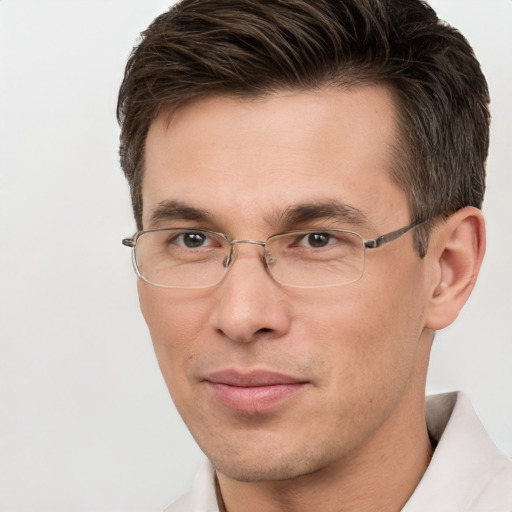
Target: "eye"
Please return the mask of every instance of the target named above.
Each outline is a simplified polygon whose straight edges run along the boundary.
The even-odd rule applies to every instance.
[[[215,238],[207,233],[199,231],[184,231],[173,235],[173,236],[168,239],[167,244],[173,244],[179,247],[186,249],[208,248],[213,247],[217,247],[221,244]]]
[[[333,235],[327,232],[312,232],[314,233],[309,233],[303,236],[297,245],[312,248],[322,248],[328,246],[333,240]]]
[[[195,232],[188,232],[182,234],[177,237],[177,241],[183,245],[188,248],[195,248],[203,246],[207,240],[207,236],[203,233]]]

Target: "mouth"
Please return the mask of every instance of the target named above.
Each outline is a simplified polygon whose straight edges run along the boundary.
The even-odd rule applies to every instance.
[[[208,375],[204,380],[214,398],[224,406],[235,411],[247,414],[253,414],[265,412],[288,400],[308,386],[309,382],[284,374],[265,371],[255,371],[247,373],[242,373],[235,370],[223,370]]]

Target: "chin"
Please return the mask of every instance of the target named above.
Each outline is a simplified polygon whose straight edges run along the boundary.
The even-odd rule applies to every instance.
[[[281,481],[293,479],[303,475],[303,473],[297,473],[297,468],[283,467],[254,467],[252,464],[251,467],[234,467],[231,463],[226,468],[224,465],[218,466],[214,464],[216,470],[232,480],[249,483],[275,481]]]
[[[299,453],[286,455],[284,454],[270,454],[265,450],[261,450],[258,455],[246,453],[243,459],[234,457],[228,459],[224,456],[219,458],[209,458],[216,470],[232,480],[243,482],[283,481],[297,478],[316,471],[323,465],[316,461],[303,451]]]

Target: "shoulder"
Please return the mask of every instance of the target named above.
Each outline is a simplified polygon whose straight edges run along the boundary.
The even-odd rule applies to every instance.
[[[497,462],[494,468],[489,468],[489,472],[487,480],[483,482],[480,491],[471,505],[471,510],[486,512],[487,511],[512,511],[512,462],[503,456],[502,460]]]

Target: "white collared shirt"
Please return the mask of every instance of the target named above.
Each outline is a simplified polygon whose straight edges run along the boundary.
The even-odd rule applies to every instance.
[[[401,512],[512,512],[512,462],[496,449],[477,417],[467,397],[461,391],[426,397],[426,416],[429,433],[437,445],[428,468],[413,494]],[[199,472],[191,491],[166,508],[164,512],[219,512],[216,498],[214,480],[214,470],[210,463],[206,462]]]

